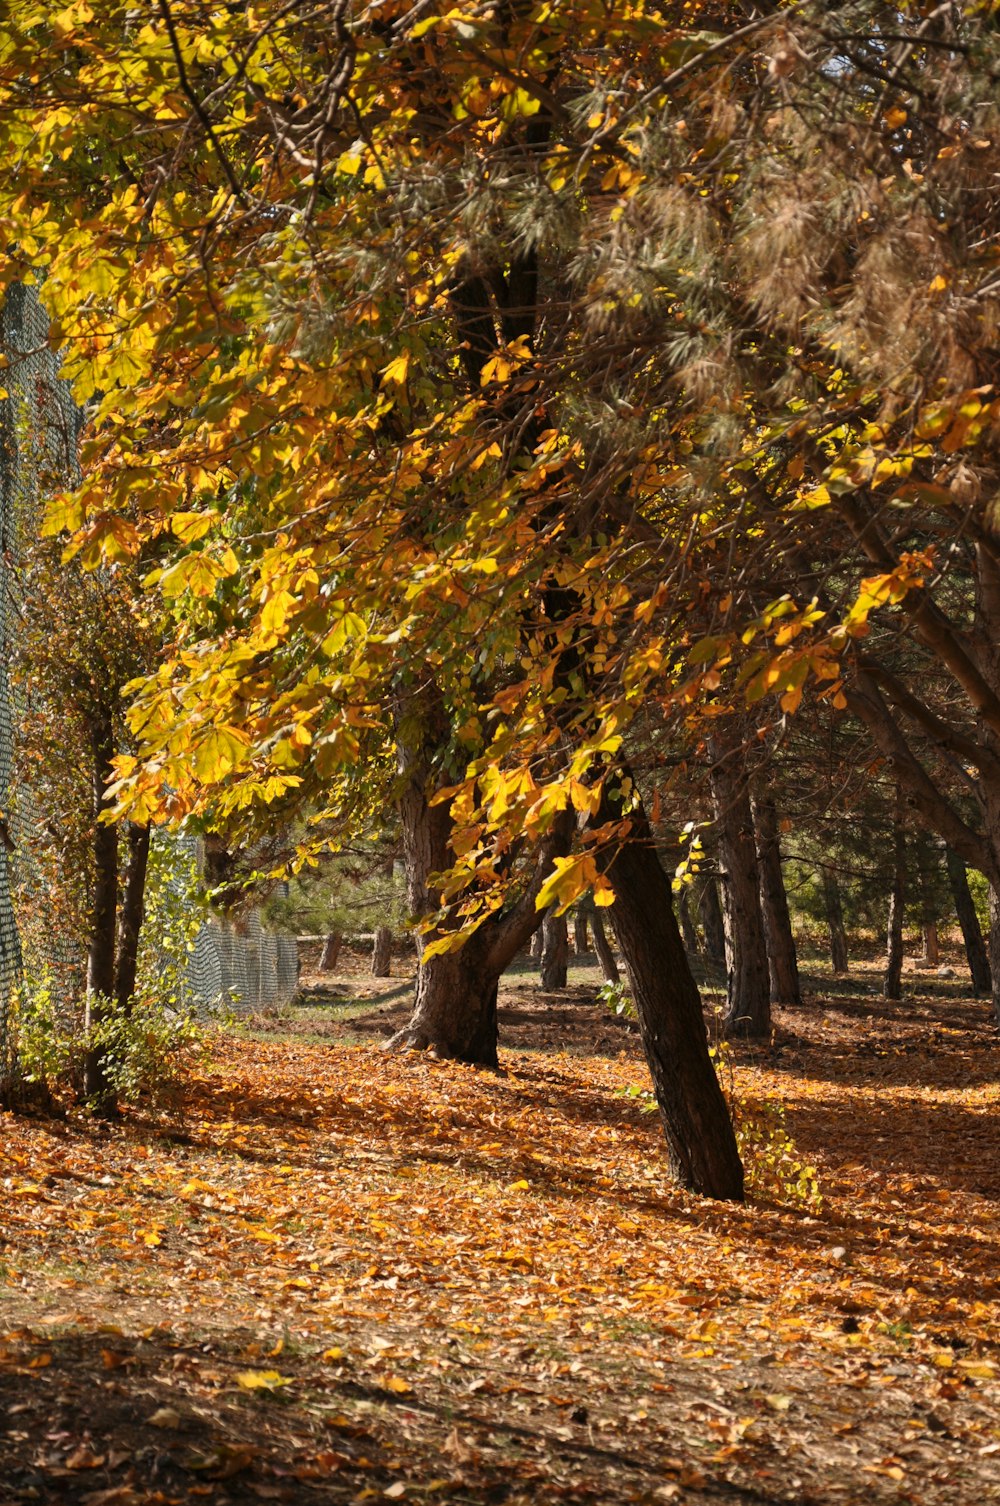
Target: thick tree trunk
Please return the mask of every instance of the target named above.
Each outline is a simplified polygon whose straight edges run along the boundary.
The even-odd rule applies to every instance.
[[[546,990],[563,990],[567,985],[568,957],[568,928],[565,915],[556,915],[550,910],[545,914],[541,930],[543,941],[540,971],[542,987]]]
[[[93,899],[87,961],[86,1001],[84,1026],[87,1035],[106,1018],[115,994],[116,932],[118,897],[118,833],[115,825],[99,820],[106,807],[105,791],[113,773],[111,761],[114,755],[113,719],[109,713],[95,721],[91,728],[92,777],[94,832],[92,841],[93,863]],[[106,1054],[103,1047],[91,1044],[85,1052],[83,1066],[83,1092],[97,1112],[106,1115],[114,1114],[116,1105],[106,1074]]]
[[[342,945],[342,935],[338,932],[330,932],[326,936],[319,962],[319,972],[332,972],[336,967]]]
[[[413,1014],[405,1027],[387,1042],[388,1046],[430,1051],[434,1054],[496,1069],[498,1063],[497,998],[500,973],[490,960],[484,939],[478,931],[459,950],[436,955],[420,962]]]
[[[711,779],[722,878],[727,970],[727,1003],[723,1018],[723,1032],[728,1036],[756,1036],[768,1034],[771,1028],[769,968],[760,900],[757,859],[747,778],[739,764],[741,753],[714,743],[712,749],[713,764]]]
[[[573,948],[575,955],[579,956],[588,953],[588,930],[589,918],[587,910],[580,905],[575,909],[573,928]]]
[[[711,875],[706,878],[699,899],[698,908],[705,938],[705,951],[707,960],[718,966],[725,966],[725,935],[723,914],[719,898],[718,881]]]
[[[693,955],[698,953],[699,949],[698,939],[690,909],[688,888],[681,888],[677,901],[677,912],[682,936],[686,950]]]
[[[379,978],[385,978],[391,976],[392,930],[387,926],[378,926],[374,938],[371,966],[372,975]]]
[[[957,917],[963,936],[974,994],[978,997],[991,995],[992,987],[990,964],[980,922],[968,883],[966,864],[950,847],[946,847],[946,858],[948,873]]]
[[[125,1014],[131,1010],[136,984],[139,942],[145,911],[145,897],[151,834],[149,825],[144,826],[128,823],[128,853],[118,930],[115,981],[115,996],[118,1007]]]
[[[922,963],[928,967],[938,967],[940,960],[938,925],[937,920],[925,918],[922,924]]]
[[[712,1198],[743,1200],[743,1171],[726,1102],[710,1058],[701,1003],[673,913],[670,882],[660,865],[644,812],[633,807],[631,836],[596,854],[597,862],[615,889],[616,901],[609,912],[628,972],[646,1055],[665,1132],[671,1171],[681,1185]],[[621,820],[621,804],[611,800],[607,785],[595,824]]]
[[[831,961],[834,974],[839,976],[848,974],[848,949],[839,884],[835,874],[825,868],[822,872],[822,885],[829,932]]]
[[[763,792],[758,792],[751,801],[758,861],[761,907],[764,926],[769,974],[770,999],[773,1004],[802,1005],[801,992],[796,953],[783,877],[778,820],[773,799]]]
[[[885,999],[898,1001],[902,995],[903,921],[905,902],[906,866],[905,805],[902,791],[897,784],[896,789],[893,822],[893,868],[888,910],[886,960],[883,989]]]
[[[591,920],[594,948],[605,982],[611,984],[617,984],[620,980],[620,973],[614,953],[607,938],[602,910],[595,907]]]

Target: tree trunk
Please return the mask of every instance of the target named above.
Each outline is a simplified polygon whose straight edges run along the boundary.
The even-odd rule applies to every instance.
[[[535,931],[531,938],[530,949],[530,955],[532,959],[540,964],[543,955],[544,943],[543,935],[541,925]]]
[[[677,912],[685,948],[692,955],[697,954],[699,950],[698,939],[690,909],[688,887],[683,887],[680,892],[677,902]]]
[[[371,967],[372,975],[379,978],[385,978],[391,976],[392,932],[389,927],[384,925],[377,927],[374,938]]]
[[[771,1028],[769,968],[761,908],[754,830],[746,775],[739,766],[740,750],[727,750],[713,740],[711,780],[723,883],[723,911],[726,944],[727,1002],[722,1024],[725,1035],[756,1036],[768,1034]]]
[[[848,959],[847,938],[844,923],[839,884],[836,877],[830,870],[824,869],[822,873],[822,884],[829,931],[832,967],[835,975],[839,976],[848,974]]]
[[[109,713],[96,720],[91,727],[92,779],[94,830],[92,841],[93,865],[93,899],[87,961],[86,1000],[84,1026],[87,1036],[107,1017],[115,992],[116,932],[118,896],[118,834],[116,826],[99,820],[106,807],[106,787],[113,775],[114,742],[112,720]],[[106,1075],[106,1049],[90,1043],[85,1052],[83,1066],[83,1092],[97,1112],[107,1116],[115,1114],[116,1103]]]
[[[115,982],[115,996],[118,1007],[124,1013],[130,1013],[136,985],[139,941],[145,912],[145,895],[151,832],[150,825],[140,826],[130,822],[128,829],[128,853],[118,930]]]
[[[940,960],[938,926],[937,919],[924,919],[922,925],[922,940],[923,944],[922,957],[922,963],[928,967],[938,967]]]
[[[587,910],[578,904],[574,915],[573,934],[573,951],[578,956],[588,953],[588,930],[589,918]]]
[[[619,970],[615,956],[607,939],[602,910],[595,907],[591,920],[594,947],[605,983],[616,984],[620,981]]]
[[[802,1001],[795,942],[792,932],[786,892],[783,879],[779,829],[774,800],[768,795],[759,791],[751,801],[758,861],[761,908],[765,934],[771,1003],[801,1006]]]
[[[723,914],[719,898],[718,883],[716,878],[711,875],[706,879],[699,898],[698,908],[705,938],[706,960],[718,966],[725,966],[725,935]]]
[[[902,789],[896,785],[893,821],[893,869],[888,911],[886,961],[883,989],[885,999],[898,1001],[902,996],[903,922],[905,903],[906,867],[905,805]]]
[[[319,962],[319,972],[332,972],[336,966],[342,946],[342,935],[338,932],[329,932],[326,937]]]
[[[974,994],[978,997],[991,995],[992,981],[989,960],[977,912],[969,887],[966,864],[950,847],[946,847],[946,858],[949,880],[954,900],[957,918],[963,935]]]
[[[551,991],[566,989],[567,984],[568,956],[568,928],[565,915],[556,915],[550,910],[545,915],[542,925],[543,946],[540,970],[542,988]]]
[[[699,994],[690,969],[673,912],[671,885],[659,862],[644,812],[633,804],[630,836],[594,854],[598,865],[613,885],[617,898],[610,915],[628,972],[646,1055],[663,1124],[672,1174],[681,1185],[709,1197],[741,1201],[744,1195],[742,1167],[726,1102],[708,1052],[708,1043]],[[621,820],[621,803],[613,801],[609,775],[595,825]]]
[[[992,999],[995,1023],[1000,1030],[1000,895],[991,883],[989,891],[989,907],[990,929],[989,955],[992,984]]]

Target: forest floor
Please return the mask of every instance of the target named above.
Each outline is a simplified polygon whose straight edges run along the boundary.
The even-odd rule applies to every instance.
[[[380,1050],[379,1037],[406,1013],[407,982],[365,978],[360,960],[345,957],[343,974],[307,982],[298,1007],[217,1036],[168,1104],[131,1110],[110,1130],[73,1111],[62,1120],[0,1118],[0,1501],[116,1506],[220,1506],[247,1502],[640,1503],[972,1506],[1000,1500],[1000,1072],[986,1005],[959,996],[961,986],[908,975],[911,996],[895,1007],[871,995],[874,971],[810,994],[803,1009],[780,1012],[771,1044],[737,1049],[723,1071],[756,1149],[750,1202],[742,1208],[709,1203],[671,1189],[637,1036],[595,1002],[596,971],[576,966],[565,994],[543,994],[526,968],[503,985],[501,1075]],[[807,1202],[813,1166],[823,1201]]]

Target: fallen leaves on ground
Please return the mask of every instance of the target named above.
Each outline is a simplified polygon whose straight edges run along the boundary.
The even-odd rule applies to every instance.
[[[112,1133],[90,1123],[3,1119],[2,1250],[6,1331],[0,1338],[0,1396],[6,1405],[0,1472],[11,1502],[57,1498],[106,1506],[233,1500],[275,1500],[649,1501],[968,1502],[996,1499],[1000,1385],[998,1079],[985,1006],[938,1001],[884,1018],[863,1001],[819,1000],[782,1018],[776,1044],[737,1061],[734,1085],[743,1099],[781,1098],[794,1140],[819,1171],[824,1205],[808,1212],[789,1197],[733,1208],[690,1197],[668,1186],[658,1127],[627,1090],[646,1079],[635,1041],[617,1033],[612,1051],[507,1051],[502,1076],[336,1040],[317,1044],[289,1030],[264,1038],[223,1036],[169,1117],[132,1114]]]

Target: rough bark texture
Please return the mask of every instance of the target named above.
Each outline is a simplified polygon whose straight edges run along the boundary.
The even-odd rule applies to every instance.
[[[620,981],[620,973],[614,953],[607,938],[602,911],[595,907],[591,920],[594,948],[605,983],[616,984]]]
[[[829,933],[832,968],[835,975],[845,975],[848,971],[848,957],[847,940],[839,884],[835,874],[824,868],[822,875],[822,883]]]
[[[978,916],[969,886],[966,864],[949,846],[946,850],[947,867],[956,913],[963,936],[974,993],[978,997],[991,995],[992,981],[989,959]]]
[[[562,990],[567,986],[568,957],[569,950],[567,921],[565,915],[558,916],[550,911],[545,914],[541,930],[543,940],[540,973],[542,987],[547,990]]]
[[[118,929],[115,981],[115,997],[119,1008],[124,1012],[130,1011],[136,984],[139,939],[145,911],[145,896],[150,844],[150,827],[128,823],[128,852]]]
[[[530,955],[533,960],[540,963],[543,954],[544,942],[541,926],[535,931],[531,938],[530,947]]]
[[[332,972],[336,967],[342,945],[342,935],[337,932],[331,932],[326,936],[319,963],[319,971],[324,972]]]
[[[722,881],[727,973],[727,1000],[722,1027],[726,1036],[756,1036],[769,1034],[771,1028],[769,968],[761,906],[755,841],[747,778],[741,766],[742,751],[727,749],[716,743],[712,748],[713,764],[711,779]]]
[[[573,950],[576,955],[586,954],[588,950],[588,931],[589,919],[587,911],[578,905],[574,915],[573,932]]]
[[[893,869],[888,911],[886,959],[883,987],[885,999],[900,1000],[902,991],[901,985],[903,956],[903,921],[905,902],[906,868],[905,804],[901,789],[897,784],[893,820]]]
[[[758,791],[751,801],[758,861],[761,907],[765,933],[771,1003],[801,1006],[802,1001],[795,942],[792,930],[782,870],[779,827],[774,800],[766,792]]]
[[[386,926],[379,926],[376,930],[374,938],[371,967],[372,975],[376,977],[389,977],[391,972],[392,934],[391,929]]]
[[[937,967],[940,962],[940,954],[938,928],[937,919],[925,919],[922,924],[922,963],[928,967]]]
[[[628,972],[645,1051],[664,1128],[672,1174],[681,1185],[709,1197],[743,1200],[743,1171],[726,1103],[711,1061],[701,1003],[673,913],[670,881],[661,867],[642,808],[632,810],[632,832],[627,839],[598,853],[597,861],[615,889],[616,901],[609,912]],[[621,807],[607,787],[595,825],[620,819]]]
[[[698,908],[705,939],[705,951],[707,959],[718,966],[723,966],[725,962],[725,935],[723,914],[719,898],[718,881],[714,876],[709,876],[705,881],[698,902]]]
[[[990,939],[990,960],[992,984],[992,999],[995,1023],[1000,1030],[1000,894],[991,884],[989,893]]]
[[[87,1033],[105,1017],[115,990],[116,932],[118,897],[118,831],[115,825],[101,822],[99,818],[105,807],[105,789],[112,776],[114,745],[112,722],[109,714],[94,722],[91,730],[93,810],[95,824],[93,842],[94,885],[90,935],[88,944],[85,1025]],[[114,1100],[107,1080],[104,1049],[93,1046],[85,1052],[83,1067],[83,1093],[100,1113],[114,1113]]]
[[[690,910],[688,889],[684,888],[680,893],[677,900],[677,912],[682,936],[687,951],[692,954],[696,954],[699,950],[698,939]]]

